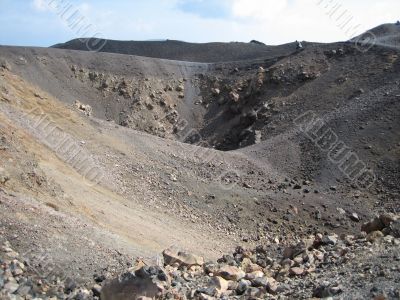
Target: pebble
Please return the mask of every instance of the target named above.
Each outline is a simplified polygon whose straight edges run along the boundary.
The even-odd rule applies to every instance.
[[[349,216],[351,220],[355,222],[359,222],[360,220],[360,219],[357,213],[353,213]]]
[[[373,231],[368,234],[366,238],[369,242],[373,243],[377,240],[385,236],[384,235],[381,231]]]
[[[239,282],[237,289],[236,289],[239,295],[243,294],[251,285],[251,282],[249,280],[241,279]]]
[[[336,245],[337,241],[337,236],[333,235],[324,235],[322,239],[322,243],[326,245]]]

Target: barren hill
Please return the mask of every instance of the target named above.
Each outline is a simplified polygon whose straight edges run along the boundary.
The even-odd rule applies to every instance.
[[[174,60],[197,62],[218,62],[247,60],[270,57],[288,54],[292,52],[296,49],[296,43],[291,43],[279,46],[268,46],[253,42],[249,43],[236,42],[226,43],[190,43],[172,40],[160,41],[131,41],[100,40],[84,39],[75,39],[62,44],[51,46],[55,48],[86,51],[99,49],[103,52],[123,54]]]
[[[399,49],[400,45],[400,24],[392,24],[388,23],[390,24],[385,24],[378,26],[359,36],[353,39],[359,41],[361,44],[365,39],[365,41],[370,40],[370,42],[375,44],[394,48]]]

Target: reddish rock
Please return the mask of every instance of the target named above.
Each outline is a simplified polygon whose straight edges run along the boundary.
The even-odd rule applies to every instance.
[[[292,267],[294,268],[290,268],[289,272],[291,275],[298,276],[303,275],[305,271],[303,268],[297,267]]]
[[[227,280],[231,280],[238,281],[243,278],[245,277],[245,272],[238,268],[233,266],[223,266],[222,268],[217,271],[217,275]]]

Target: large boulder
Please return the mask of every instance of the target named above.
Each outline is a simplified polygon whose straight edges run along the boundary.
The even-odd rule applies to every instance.
[[[308,240],[304,240],[298,243],[299,244],[289,246],[284,249],[283,256],[284,259],[292,259],[297,256],[307,251],[307,249],[311,247],[312,245],[312,241]]]
[[[390,227],[392,223],[399,219],[397,215],[391,214],[383,214],[362,225],[361,230],[367,233],[367,234],[376,231],[382,231],[386,228]]]
[[[228,291],[229,287],[229,282],[221,277],[217,276],[212,278],[210,284],[214,289],[214,294],[220,296]]]
[[[365,223],[361,226],[361,230],[367,233],[367,234],[376,231],[382,231],[385,227],[385,225],[381,222],[380,218],[377,217],[370,221]]]
[[[253,263],[250,259],[246,257],[246,258],[243,259],[240,266],[246,273],[252,273],[257,271],[261,271],[262,269],[262,267],[258,265]]]
[[[134,272],[129,272],[121,275],[117,278],[105,281],[101,290],[101,300],[135,300],[141,298],[139,297],[159,298],[164,294],[168,287],[170,281],[168,275],[159,267],[150,267],[146,266]]]
[[[398,216],[394,215],[396,214],[387,213],[379,216],[380,221],[382,222],[385,227],[389,227],[390,224],[395,221],[398,220]]]
[[[313,297],[322,298],[327,298],[335,296],[343,292],[343,288],[340,286],[333,286],[326,282],[323,283],[323,284],[314,289],[313,293]]]
[[[192,266],[200,266],[204,265],[204,258],[195,255],[182,251],[172,248],[170,248],[163,251],[163,253],[164,261],[166,265],[171,265],[171,266],[175,264],[179,266],[191,267]]]

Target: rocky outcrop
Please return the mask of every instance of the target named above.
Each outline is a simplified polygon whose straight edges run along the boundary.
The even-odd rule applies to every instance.
[[[11,67],[9,63],[5,60],[4,59],[0,59],[0,68],[5,69],[3,70],[11,71]]]
[[[97,89],[107,101],[111,101],[116,103],[108,103],[107,106],[117,107],[117,111],[113,111],[107,118],[110,122],[113,118],[116,123],[122,126],[131,128],[142,131],[161,137],[175,139],[177,133],[175,129],[179,120],[179,116],[170,117],[176,113],[176,108],[181,101],[185,98],[185,78],[178,79],[168,78],[161,80],[157,78],[145,77],[125,77],[109,73],[103,73],[73,65],[70,68],[75,78],[90,87]],[[92,109],[89,110],[90,105],[83,105],[78,101],[77,108],[88,115],[92,114]]]
[[[92,112],[92,108],[91,106],[86,104],[82,104],[80,101],[76,100],[74,104],[76,108],[82,112],[87,116],[91,116]]]

